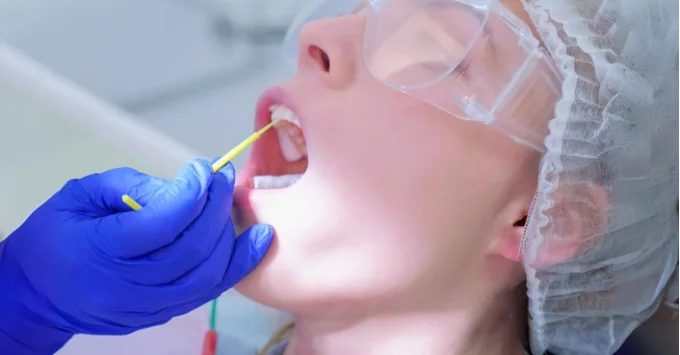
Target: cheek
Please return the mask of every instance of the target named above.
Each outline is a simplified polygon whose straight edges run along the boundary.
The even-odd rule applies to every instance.
[[[330,186],[341,189],[347,198],[344,203],[351,204],[362,210],[361,217],[374,219],[381,217],[406,229],[410,233],[417,233],[421,228],[448,227],[452,215],[458,214],[457,208],[470,209],[470,204],[479,199],[485,192],[476,190],[488,176],[480,162],[483,158],[475,146],[481,139],[478,135],[479,128],[472,123],[462,122],[405,95],[399,95],[391,98],[392,105],[380,107],[366,103],[363,107],[344,111],[349,113],[349,118],[336,117],[339,121],[327,125],[334,128],[324,132],[323,142],[319,142],[319,166],[314,168]]]
[[[342,103],[334,107],[326,104],[319,108],[317,116],[324,118],[321,122],[315,122],[314,134],[308,141],[313,169],[323,174],[325,179],[338,180],[336,185],[347,185],[367,191],[391,190],[397,192],[407,186],[422,184],[430,170],[436,170],[437,161],[449,148],[442,147],[441,143],[450,141],[450,128],[443,124],[441,119],[442,113],[421,102],[394,90],[385,88],[376,90],[366,97],[355,96],[345,98]]]
[[[409,244],[415,235],[442,235],[450,231],[455,218],[459,216],[473,222],[482,215],[474,202],[483,199],[484,191],[478,189],[489,176],[479,164],[483,157],[476,146],[488,136],[488,128],[456,119],[426,104],[394,90],[376,87],[372,95],[345,97],[342,105],[331,107],[326,102],[318,107],[319,117],[325,117],[315,128],[315,135],[310,143],[310,154],[314,172],[328,187],[334,189],[333,203],[344,214],[349,214],[353,224],[375,228],[374,233],[405,236],[405,247],[415,247]],[[345,235],[344,239],[359,237],[354,235]],[[460,229],[465,227],[465,223],[456,223]]]

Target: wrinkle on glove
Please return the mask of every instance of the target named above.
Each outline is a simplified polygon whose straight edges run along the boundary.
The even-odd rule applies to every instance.
[[[209,161],[197,160],[184,166],[175,180],[165,180],[149,176],[129,168],[120,168],[70,181],[31,215],[25,223],[0,244],[0,306],[0,354],[53,354],[74,334],[124,335],[145,328],[165,323],[176,316],[184,314],[208,302],[236,284],[256,267],[269,247],[273,234],[271,226],[254,225],[237,238],[230,215],[235,178],[235,173],[231,163],[213,175]],[[132,211],[121,199],[126,193],[145,207],[139,211]]]

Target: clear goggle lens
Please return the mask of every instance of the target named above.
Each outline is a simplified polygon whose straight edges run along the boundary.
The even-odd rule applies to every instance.
[[[467,68],[467,64],[461,63],[477,38],[479,37],[488,13],[484,7],[478,7],[465,3],[454,1],[410,0],[392,0],[390,1],[376,1],[370,4],[370,12],[366,24],[364,43],[364,51],[367,67],[376,78],[397,88],[404,89],[412,89],[430,86],[452,75],[458,68],[460,73]]]
[[[300,30],[305,23],[324,18],[351,15],[366,16],[363,44],[365,64],[373,76],[387,85],[426,102],[462,119],[479,121],[497,128],[512,138],[539,151],[543,151],[548,121],[553,117],[554,105],[560,95],[561,79],[554,65],[541,49],[528,26],[495,0],[385,0],[359,1],[327,0],[314,2],[298,16],[288,33],[284,45],[284,57],[295,60],[298,52],[297,43]]]

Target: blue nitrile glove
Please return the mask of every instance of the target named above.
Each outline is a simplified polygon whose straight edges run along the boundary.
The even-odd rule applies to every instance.
[[[271,226],[261,225],[253,226],[237,238],[230,216],[235,175],[231,164],[213,175],[209,161],[197,160],[185,166],[174,181],[157,179],[128,168],[121,168],[71,181],[41,206],[13,233],[0,246],[0,354],[52,354],[76,333],[118,335],[167,322],[174,317],[188,312],[217,297],[245,277],[259,263],[269,246],[273,233]],[[145,207],[140,211],[132,211],[120,198],[126,193]]]

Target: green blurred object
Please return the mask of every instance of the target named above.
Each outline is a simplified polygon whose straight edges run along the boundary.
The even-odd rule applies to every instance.
[[[217,307],[218,299],[214,299],[211,303],[210,323],[209,324],[210,330],[211,330],[215,331],[216,329]]]

